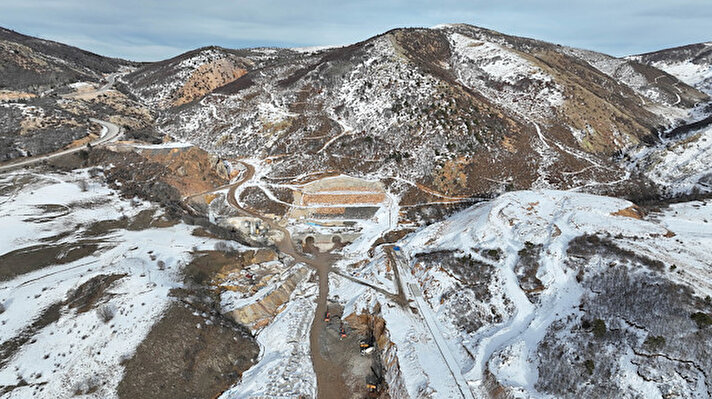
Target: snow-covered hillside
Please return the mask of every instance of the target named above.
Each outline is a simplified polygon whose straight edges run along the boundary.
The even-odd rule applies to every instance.
[[[434,397],[454,397],[458,387],[454,375],[461,373],[475,397],[484,397],[496,387],[516,397],[666,397],[672,393],[684,397],[708,397],[712,381],[705,371],[710,368],[709,330],[697,326],[692,315],[712,311],[709,297],[712,293],[709,247],[712,243],[712,202],[682,203],[647,215],[627,200],[560,191],[525,191],[508,193],[490,202],[480,204],[410,235],[402,241],[403,267],[400,273],[413,308],[422,294],[409,286],[413,283],[422,290],[423,306],[415,312],[388,305],[385,295],[356,287],[346,280],[337,280],[331,290],[355,312],[372,310],[378,301],[406,389],[402,397],[418,397],[427,391]],[[455,357],[458,368],[449,367],[447,356]],[[437,345],[437,340],[446,340],[445,351]],[[382,261],[381,271],[391,267]],[[435,320],[427,320],[431,311]]]
[[[650,179],[665,189],[668,194],[677,195],[695,193],[709,193],[712,189],[712,166],[709,161],[712,157],[712,125],[707,127],[695,130],[676,140],[671,140],[658,147],[642,149],[635,157],[636,161],[636,167],[643,171]]]
[[[60,397],[91,393],[93,397],[116,398],[116,388],[122,376],[122,362],[128,359],[171,302],[169,291],[182,285],[182,268],[191,258],[190,251],[212,248],[217,240],[192,236],[192,228],[184,224],[162,227],[139,227],[136,219],[150,215],[160,218],[162,211],[154,204],[137,200],[122,200],[117,193],[89,176],[85,171],[68,174],[40,174],[21,172],[4,174],[0,180],[4,190],[0,218],[4,231],[0,249],[1,276],[0,281],[0,343],[0,386],[5,398]],[[120,228],[122,220],[137,224],[126,229]]]
[[[55,100],[74,121],[96,111],[123,128],[124,142],[93,146],[68,133],[61,142],[83,151],[0,176],[0,397],[185,398],[327,397],[468,398],[712,398],[712,173],[712,83],[712,44],[706,43],[624,58],[504,34],[460,23],[435,27],[395,29],[352,45],[309,49],[247,49],[201,48],[164,61],[139,65],[101,59],[79,71],[85,81],[104,80],[106,85],[74,81],[33,99],[36,87],[0,98],[0,129],[26,138],[41,130],[40,142],[59,138],[54,110],[43,105]],[[2,38],[9,34],[0,28],[0,49],[24,69],[35,53]],[[94,88],[96,99],[71,99]],[[12,157],[38,152],[22,145]]]
[[[266,63],[274,62],[278,54],[293,54],[291,50],[265,49],[231,50],[218,47],[206,47],[191,51],[168,60],[146,65],[131,72],[120,79],[132,93],[140,99],[144,104],[160,109],[182,105],[202,96],[217,88],[229,83],[245,74],[248,70],[261,67]]]
[[[316,170],[333,170],[356,176],[394,176],[430,186],[445,194],[469,196],[500,191],[503,186],[520,189],[533,187],[568,188],[587,185],[593,189],[619,181],[626,174],[608,155],[657,139],[657,130],[690,117],[691,107],[705,99],[705,95],[657,69],[630,61],[526,38],[515,37],[467,25],[449,25],[431,29],[396,29],[353,45],[304,53],[285,50],[273,52],[258,62],[252,52],[243,56],[260,67],[246,67],[247,73],[188,104],[161,112],[158,119],[160,131],[196,144],[227,157],[273,157],[274,172],[289,176]],[[145,82],[126,77],[128,85],[140,93]]]
[[[700,90],[712,96],[712,42],[701,43],[685,46],[644,54],[627,57],[642,62],[664,71],[678,78],[683,82]]]

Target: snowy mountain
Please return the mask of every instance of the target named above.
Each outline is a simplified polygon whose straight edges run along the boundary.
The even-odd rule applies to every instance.
[[[105,58],[55,43],[0,30],[0,162],[0,221],[5,229],[0,251],[0,397],[175,398],[615,398],[709,398],[712,394],[712,254],[712,123],[709,43],[620,58],[456,23],[429,28],[396,29],[348,46],[296,49],[204,47],[161,62],[138,64]]]
[[[666,133],[663,137],[663,145],[642,149],[637,153],[635,163],[652,180],[672,194],[680,194],[694,192],[711,192],[712,172],[706,161],[712,149],[710,138],[712,131],[712,121],[710,103],[701,103],[695,117],[695,123],[680,126]],[[628,59],[640,62],[666,72],[683,82],[708,94],[712,94],[712,42],[708,42],[673,48],[629,57]],[[659,81],[665,81],[670,79],[660,77]]]
[[[116,72],[122,66],[129,66],[135,64],[128,61],[105,57],[70,46],[48,40],[44,40],[28,36],[0,27],[0,85],[0,90],[23,90],[35,93],[39,91],[82,80],[99,81],[104,73]]]
[[[712,42],[701,43],[684,46],[638,55],[628,57],[629,59],[641,62],[664,71],[676,77],[685,83],[702,91],[708,94],[712,94]]]
[[[193,142],[225,156],[274,157],[274,168],[282,175],[295,175],[311,169],[332,170],[359,176],[394,175],[436,188],[440,192],[455,196],[474,196],[515,188],[569,188],[582,186],[610,190],[627,172],[609,158],[612,154],[657,140],[659,129],[689,118],[691,108],[708,97],[669,75],[639,63],[529,39],[513,37],[463,24],[429,29],[398,29],[347,47],[327,49],[308,54],[274,50],[269,59],[237,79],[192,102],[167,110],[157,119],[161,132]],[[135,94],[141,97],[141,84],[130,83],[131,74],[125,78]]]
[[[129,90],[144,102],[160,109],[178,106],[200,98],[218,88],[234,81],[241,77],[250,70],[256,69],[267,63],[273,62],[278,58],[276,54],[293,53],[289,50],[267,49],[256,49],[234,50],[217,47],[207,47],[192,51],[164,61],[148,64],[136,70],[121,79],[127,84]]]

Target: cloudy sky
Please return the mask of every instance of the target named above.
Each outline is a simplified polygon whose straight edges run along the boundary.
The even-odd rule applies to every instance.
[[[67,43],[105,55],[144,61],[164,59],[197,47],[213,45],[235,48],[261,46],[284,46],[288,47],[345,44],[362,40],[395,27],[427,27],[443,23],[462,22],[485,27],[506,33],[525,36],[604,52],[614,55],[626,55],[712,39],[712,0],[435,0],[364,0],[360,1],[292,0],[120,0],[0,0],[0,25],[23,33]]]

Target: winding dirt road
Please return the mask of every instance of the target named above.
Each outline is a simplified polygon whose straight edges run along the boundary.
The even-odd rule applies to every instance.
[[[227,195],[227,202],[242,214],[260,219],[271,228],[281,232],[283,238],[275,244],[280,251],[293,257],[296,261],[304,263],[317,271],[319,286],[316,311],[310,332],[310,343],[312,363],[317,377],[317,389],[319,398],[350,398],[350,393],[342,377],[344,365],[328,361],[321,353],[321,335],[325,332],[326,326],[323,315],[326,313],[328,293],[328,276],[338,256],[328,253],[319,253],[308,256],[295,247],[289,231],[278,224],[272,219],[250,209],[242,207],[238,202],[235,196],[237,188],[253,178],[255,171],[254,167],[246,162],[239,161],[246,169],[243,177],[238,181],[230,185]]]

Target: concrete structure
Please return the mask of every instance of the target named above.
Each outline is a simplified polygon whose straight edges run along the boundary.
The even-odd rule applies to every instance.
[[[380,181],[373,181],[342,175],[321,179],[308,183],[293,191],[294,203],[295,207],[290,210],[288,217],[294,219],[369,219],[386,200],[385,188]]]

